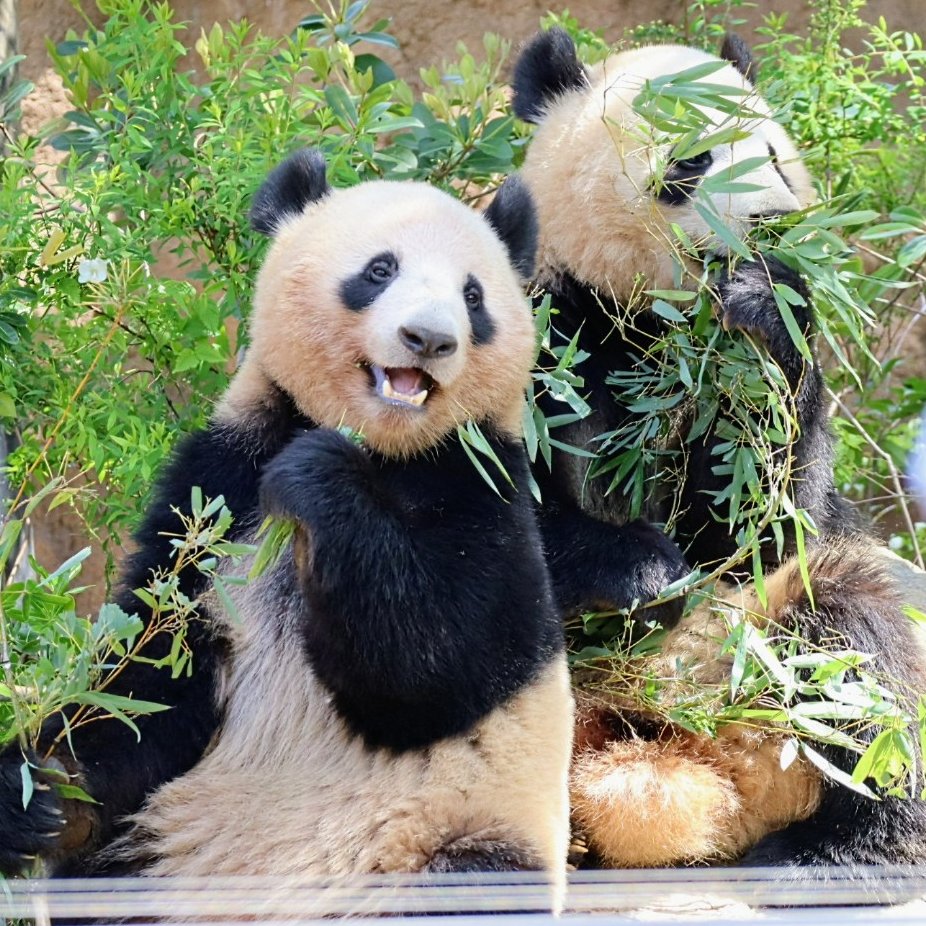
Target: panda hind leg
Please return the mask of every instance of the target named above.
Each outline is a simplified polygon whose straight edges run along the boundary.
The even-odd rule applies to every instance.
[[[545,868],[534,855],[522,847],[504,841],[466,838],[462,838],[441,847],[431,858],[425,869],[427,873],[464,873],[487,872],[538,871]]]
[[[921,801],[911,798],[885,798],[878,806],[871,799],[854,796],[839,810],[824,807],[810,819],[792,824],[763,838],[738,862],[738,866],[768,869],[769,884],[757,899],[757,906],[779,907],[810,903],[811,895],[820,903],[837,903],[842,906],[900,904],[919,899],[923,894],[922,867],[926,842],[926,809]],[[861,800],[875,807],[860,805]]]
[[[774,868],[773,879],[779,884],[812,885],[816,894],[838,885],[844,904],[896,903],[922,894],[922,867],[926,862],[926,802],[916,795],[902,797],[881,793],[879,801],[850,790],[839,784],[825,779],[818,807],[806,819],[796,820],[759,840],[738,863],[743,866]],[[807,570],[812,582],[814,606],[809,603],[797,565],[793,560],[766,580],[771,618],[780,626],[791,624],[809,645],[820,650],[832,649],[832,640],[856,652],[873,654],[867,669],[895,691],[899,704],[910,705],[915,716],[915,700],[924,685],[921,630],[901,612],[898,597],[880,559],[866,541],[831,537],[808,552]],[[851,775],[859,756],[834,744],[815,743],[815,749],[846,775]],[[874,723],[856,732],[862,746],[867,746],[879,732]],[[770,905],[794,904],[772,898]]]

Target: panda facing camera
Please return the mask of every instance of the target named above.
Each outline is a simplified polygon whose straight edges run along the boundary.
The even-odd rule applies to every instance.
[[[328,186],[322,155],[305,149],[272,172],[253,201],[252,224],[274,239],[257,280],[247,356],[206,429],[185,438],[160,480],[123,583],[122,607],[141,611],[129,590],[146,584],[153,568],[169,564],[170,542],[195,485],[209,498],[222,494],[235,518],[232,539],[249,542],[266,514],[295,521],[295,542],[275,566],[245,586],[230,587],[238,617],[230,618],[196,572],[181,575],[183,593],[205,597],[187,633],[196,671],[177,681],[145,664],[131,662],[112,690],[172,706],[173,710],[138,718],[140,743],[122,724],[106,721],[73,731],[74,752],[53,755],[99,804],[79,806],[39,790],[25,812],[12,774],[23,760],[16,750],[0,756],[0,870],[16,871],[40,854],[55,874],[322,874],[542,870],[561,888],[568,837],[567,777],[573,711],[562,636],[535,522],[519,419],[534,353],[534,326],[518,277],[532,272],[536,225],[530,197],[515,177],[504,184],[483,216],[428,185],[377,181],[338,191]],[[477,422],[510,478],[493,493],[462,448],[455,429],[465,422]],[[156,659],[171,641],[156,638],[148,655]],[[361,437],[362,446],[342,433],[345,427]],[[55,737],[50,724],[39,749]]]

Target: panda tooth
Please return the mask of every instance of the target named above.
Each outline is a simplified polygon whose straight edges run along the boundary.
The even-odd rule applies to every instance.
[[[426,388],[413,395],[397,392],[392,385],[387,375],[383,381],[381,387],[381,392],[384,398],[419,407],[423,405],[429,394]]]

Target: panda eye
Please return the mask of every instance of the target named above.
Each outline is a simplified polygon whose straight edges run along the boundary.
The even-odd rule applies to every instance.
[[[479,311],[483,306],[483,292],[480,284],[475,278],[469,277],[463,291],[463,295],[466,306],[471,311]]]
[[[376,256],[368,263],[363,272],[364,278],[372,283],[381,285],[387,283],[395,276],[398,271],[398,263],[395,257],[390,254]]]
[[[691,157],[678,160],[673,160],[672,164],[676,167],[685,170],[702,170],[708,167],[712,164],[713,158],[710,151],[706,151]]]

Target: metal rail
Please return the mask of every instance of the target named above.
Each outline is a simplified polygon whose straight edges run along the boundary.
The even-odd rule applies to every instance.
[[[720,926],[760,921],[797,924],[926,923],[926,868],[872,869],[849,876],[845,871],[812,869],[812,880],[783,881],[781,870],[713,869],[578,872],[570,876],[564,911],[559,920],[551,915],[552,895],[549,882],[539,874],[408,876],[399,875],[340,878],[265,878],[153,879],[137,878],[37,881],[11,881],[0,884],[0,914],[6,919],[64,923],[80,920],[127,920],[134,922],[219,923],[246,920],[264,923],[318,923],[333,918],[416,916],[428,920],[454,915],[454,926],[486,921],[507,913],[506,922],[541,923],[591,917],[612,923],[709,921]]]

